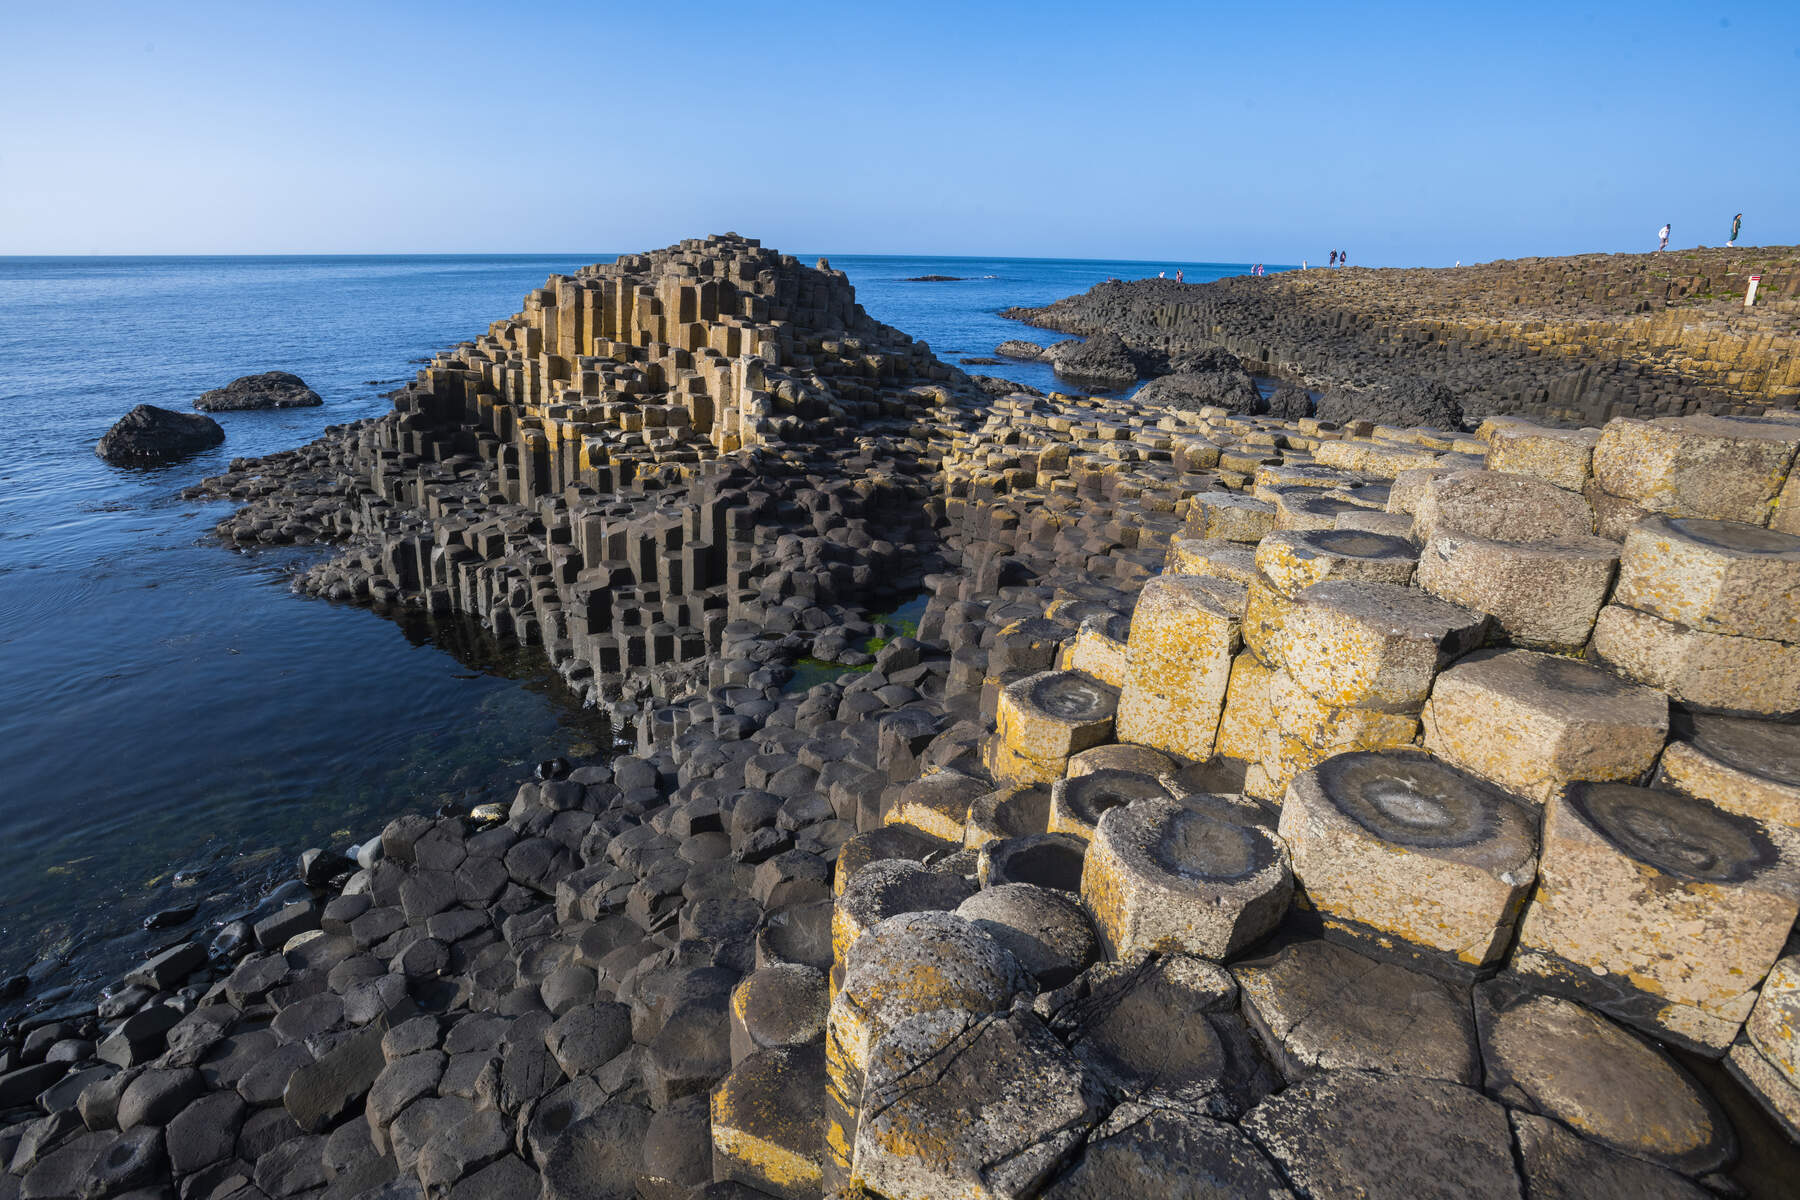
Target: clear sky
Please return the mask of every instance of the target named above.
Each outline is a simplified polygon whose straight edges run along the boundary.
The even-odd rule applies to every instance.
[[[1518,255],[1653,249],[1656,227],[1671,220],[1675,245],[1723,244],[1733,212],[1744,210],[1746,243],[1800,243],[1800,3],[1071,4],[639,3],[88,3],[9,4],[0,85],[0,254],[637,250],[728,228],[782,248],[852,252],[1294,262],[1343,246],[1356,264],[1444,264]]]

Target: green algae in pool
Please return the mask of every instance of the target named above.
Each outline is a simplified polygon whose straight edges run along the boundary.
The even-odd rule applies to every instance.
[[[930,599],[930,593],[923,592],[889,612],[871,615],[870,620],[877,628],[878,632],[866,640],[861,648],[863,653],[873,655],[895,637],[916,637],[921,619]],[[806,657],[795,660],[792,666],[792,674],[782,688],[783,694],[798,694],[822,683],[833,682],[843,675],[867,673],[874,664],[850,665]],[[879,632],[884,625],[891,631],[885,634]]]

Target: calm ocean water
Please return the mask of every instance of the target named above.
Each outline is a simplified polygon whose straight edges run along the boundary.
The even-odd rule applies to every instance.
[[[0,258],[0,400],[9,421],[0,478],[0,981],[29,969],[28,1004],[108,978],[156,945],[238,912],[245,896],[288,874],[300,849],[370,836],[389,816],[511,784],[542,756],[604,753],[605,724],[579,709],[535,655],[502,649],[458,626],[403,628],[368,612],[293,596],[286,576],[309,551],[234,552],[208,537],[229,506],[178,501],[177,491],[230,461],[305,443],[327,425],[382,413],[381,394],[416,370],[410,361],[481,332],[547,277],[609,255],[259,258]],[[1006,305],[1044,303],[1107,279],[1183,269],[1194,282],[1244,271],[1242,265],[831,256],[874,316],[926,340],[947,360],[988,355],[1002,339],[1057,340],[994,315]],[[297,372],[326,400],[323,408],[222,414],[224,446],[162,470],[119,470],[94,457],[93,444],[116,418],[139,402],[186,410],[201,391],[268,368]],[[162,933],[142,930],[147,915],[198,904],[193,922]],[[1048,368],[1015,364],[970,369],[1049,387]],[[964,277],[964,282],[904,283],[924,273]]]

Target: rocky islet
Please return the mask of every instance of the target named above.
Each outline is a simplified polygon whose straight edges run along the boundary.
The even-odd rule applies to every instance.
[[[1777,1120],[1800,1124],[1795,778],[1796,645],[1755,595],[1793,594],[1792,416],[1613,420],[1580,436],[1514,419],[1440,430],[988,390],[861,312],[844,277],[727,235],[552,279],[517,315],[429,363],[386,415],[207,481],[201,491],[245,502],[219,529],[233,543],[331,542],[342,551],[299,584],[336,600],[461,612],[544,650],[566,677],[635,728],[637,746],[602,763],[553,763],[480,815],[402,816],[350,856],[308,855],[288,895],[218,948],[183,941],[136,970],[97,1007],[74,1003],[14,1022],[0,1051],[0,1152],[17,1195],[510,1196],[1110,1195],[1697,1194],[1731,1189],[1732,1126],[1659,1042],[1724,1059]],[[926,595],[916,635],[876,645],[869,668],[797,692],[781,686],[798,657],[843,661],[883,607]]]

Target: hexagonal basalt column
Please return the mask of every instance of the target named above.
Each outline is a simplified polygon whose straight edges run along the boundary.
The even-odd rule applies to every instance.
[[[1215,742],[1215,755],[1253,762],[1260,756],[1262,729],[1269,721],[1268,690],[1273,670],[1261,662],[1252,651],[1244,650],[1234,658],[1219,730]]]
[[[859,870],[835,900],[832,922],[833,961],[843,963],[855,942],[877,923],[904,913],[953,909],[976,890],[960,875],[946,871],[936,871],[906,859],[888,859],[874,862]]]
[[[1453,665],[1438,676],[1422,717],[1426,747],[1441,758],[1542,804],[1559,788],[1570,781],[1638,781],[1650,770],[1668,734],[1668,699],[1660,691],[1634,684],[1586,662],[1523,650],[1478,654]]]
[[[823,1154],[827,1141],[825,1099],[829,1093],[824,1054],[819,1046],[759,1050],[742,1059],[709,1097],[714,1179],[736,1181],[783,1200],[802,1200],[819,1194],[824,1174]]]
[[[876,1044],[868,1066],[863,1116],[855,1140],[852,1184],[894,1200],[995,1200],[1036,1195],[1039,1188],[1079,1146],[1085,1133],[1101,1116],[1102,1096],[1066,1048],[1030,1012],[980,1017],[949,1010],[916,1016],[897,1025]]]
[[[1764,981],[1743,1035],[1733,1045],[1726,1063],[1733,1074],[1786,1129],[1790,1137],[1800,1141],[1800,952],[1781,958]]]
[[[1150,748],[1126,743],[1115,743],[1089,749],[1071,757],[1067,773],[1069,777],[1076,777],[1103,770],[1124,770],[1153,775],[1169,774],[1176,770],[1178,765],[1168,755]]]
[[[1338,708],[1327,705],[1296,684],[1285,671],[1274,671],[1267,681],[1265,697],[1269,717],[1260,728],[1258,761],[1260,781],[1253,786],[1251,774],[1246,776],[1246,789],[1259,798],[1277,803],[1295,776],[1336,755],[1360,751],[1373,751],[1410,745],[1418,734],[1419,722],[1415,715],[1388,713],[1372,709]]]
[[[1495,471],[1533,477],[1567,490],[1581,491],[1592,475],[1592,456],[1601,432],[1596,429],[1571,430],[1539,427],[1520,421],[1507,421],[1495,425],[1488,438],[1489,445],[1488,466]]]
[[[1084,672],[1115,689],[1123,686],[1128,670],[1128,656],[1127,641],[1129,620],[1120,614],[1104,616],[1094,615],[1082,619],[1075,637],[1066,647],[1059,665],[1066,669]]]
[[[910,826],[930,836],[960,843],[965,839],[968,814],[972,803],[990,790],[989,784],[955,771],[936,771],[902,787],[883,823]]]
[[[1150,799],[1105,811],[1099,821],[1084,864],[1081,891],[1109,952],[1114,958],[1152,951],[1180,951],[1218,960],[1260,939],[1278,923],[1293,892],[1287,848],[1267,830],[1250,823],[1239,824],[1196,812],[1170,800]]]
[[[847,1180],[860,1117],[865,1072],[875,1043],[904,1020],[922,1013],[953,1009],[957,1014],[984,1013],[1005,1008],[1015,994],[1033,987],[1030,976],[1000,944],[965,919],[945,912],[915,912],[893,917],[870,930],[850,951],[842,986],[832,1001],[828,1019],[825,1183],[829,1188]]]
[[[1457,533],[1492,540],[1531,543],[1589,536],[1593,531],[1593,512],[1583,495],[1526,476],[1484,470],[1453,472],[1428,482],[1415,510],[1414,538],[1423,545],[1440,533]]]
[[[1255,568],[1278,590],[1290,598],[1326,578],[1404,585],[1410,582],[1419,555],[1407,539],[1350,530],[1284,531],[1268,535],[1258,544],[1255,555]]]
[[[994,840],[1047,832],[1050,791],[1045,783],[1004,787],[977,798],[970,806],[964,840],[965,847],[977,849]]]
[[[1800,646],[1776,641],[1712,634],[1667,622],[1656,616],[1618,605],[1609,605],[1602,609],[1594,628],[1593,649],[1601,658],[1627,675],[1669,693],[1673,697],[1697,706],[1740,713],[1774,716],[1800,711]]]
[[[1725,812],[1695,797],[1619,784],[1574,784],[1552,800],[1545,811],[1540,885],[1521,924],[1512,970],[1670,1040],[1716,1055],[1730,1045],[1756,999],[1755,985],[1775,962],[1800,907],[1794,831]]]
[[[1195,495],[1191,500],[1184,531],[1188,537],[1198,539],[1217,539],[1239,542],[1255,543],[1275,529],[1275,505],[1239,493],[1223,492],[1206,492]]]
[[[1166,799],[1171,795],[1157,777],[1135,771],[1108,769],[1059,780],[1052,785],[1049,818],[1049,832],[1070,834],[1090,840],[1101,816],[1109,809],[1143,799],[1155,798]]]
[[[1303,590],[1289,610],[1277,642],[1288,677],[1325,706],[1401,713],[1417,711],[1425,700],[1438,669],[1479,645],[1488,624],[1483,616],[1408,588],[1391,584],[1329,580]]]
[[[1212,576],[1229,580],[1247,587],[1254,579],[1256,573],[1254,545],[1217,538],[1178,538],[1171,541],[1165,559],[1165,571],[1170,574],[1182,574]]]
[[[1277,828],[1292,852],[1295,876],[1328,930],[1388,944],[1399,940],[1420,951],[1421,965],[1471,972],[1497,959],[1505,949],[1536,872],[1536,816],[1526,805],[1490,784],[1420,752],[1392,752],[1339,755],[1294,780],[1287,792]]]
[[[1674,738],[1663,752],[1659,775],[1664,785],[1709,801],[1724,810],[1800,829],[1800,728],[1791,724],[1700,714],[1678,714],[1673,723]]]
[[[1070,755],[1110,740],[1120,693],[1092,676],[1080,671],[1046,671],[1022,679],[1004,688],[999,699],[995,739],[1007,752],[1002,756],[996,747],[995,777],[1007,783],[1042,783],[1061,777]]]
[[[1573,651],[1585,645],[1613,580],[1619,549],[1614,543],[1595,537],[1575,537],[1543,542],[1510,542],[1453,532],[1435,534],[1422,552],[1416,578],[1420,587],[1442,599],[1491,616],[1510,641],[1532,648]]]
[[[1118,704],[1117,731],[1120,739],[1148,745],[1198,761],[1211,756],[1234,653],[1239,649],[1242,601],[1220,591],[1234,586],[1199,576],[1163,576],[1150,580],[1142,590],[1132,618],[1129,644],[1130,672]]]
[[[1766,526],[1794,459],[1800,432],[1795,426],[1706,416],[1648,420],[1615,419],[1606,425],[1595,448],[1593,466],[1596,483],[1609,494],[1632,501],[1649,510],[1678,516],[1730,520]]]
[[[1657,516],[1645,519],[1632,528],[1624,541],[1614,602],[1705,633],[1800,643],[1800,537],[1742,523]]]

